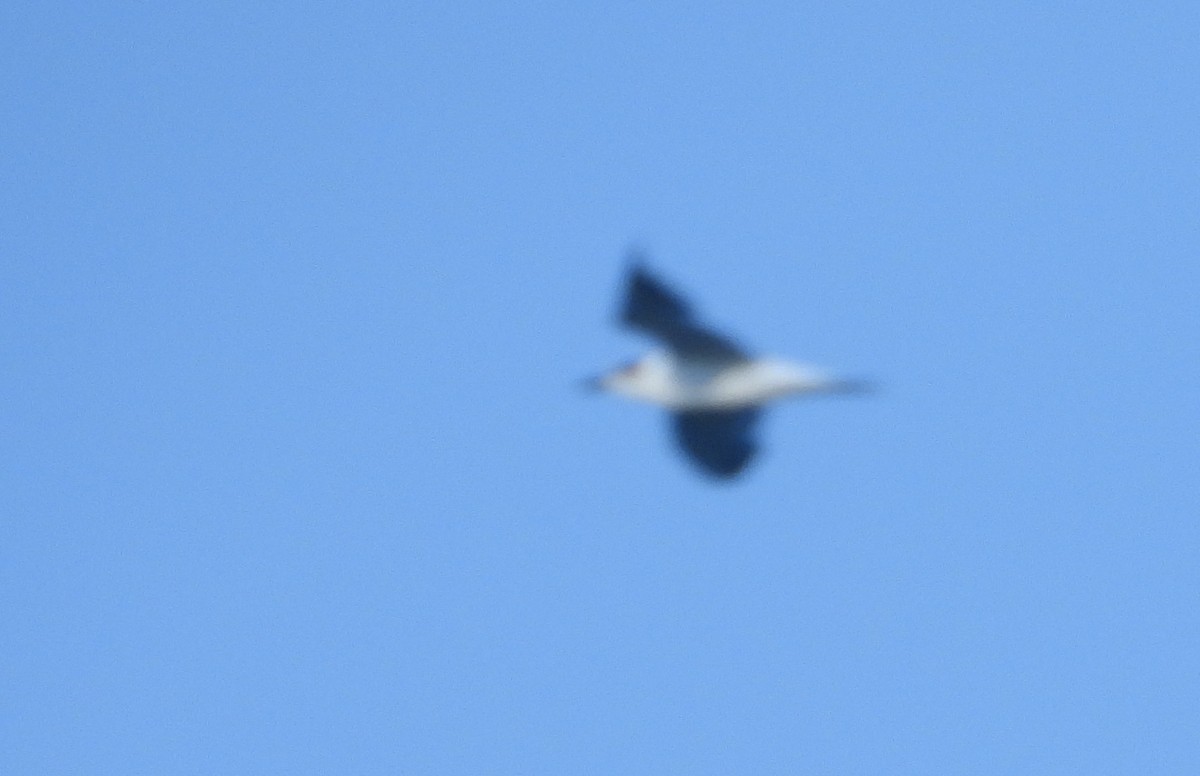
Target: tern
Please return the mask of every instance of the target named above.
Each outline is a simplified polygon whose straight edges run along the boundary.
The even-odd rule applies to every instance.
[[[689,302],[649,271],[642,258],[636,255],[630,260],[618,322],[656,340],[661,347],[624,366],[586,381],[586,386],[668,409],[676,442],[694,465],[713,478],[727,481],[741,473],[757,452],[756,426],[766,404],[785,397],[818,394],[859,394],[871,389],[865,381],[839,378],[812,366],[772,357],[754,357],[733,340],[698,321]]]

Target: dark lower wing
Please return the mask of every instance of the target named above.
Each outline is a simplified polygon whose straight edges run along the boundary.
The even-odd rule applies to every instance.
[[[757,444],[754,437],[754,428],[761,410],[755,408],[731,411],[709,411],[681,412],[673,414],[673,423],[677,441],[693,462],[710,475],[722,478],[730,478],[741,472],[757,451]]]

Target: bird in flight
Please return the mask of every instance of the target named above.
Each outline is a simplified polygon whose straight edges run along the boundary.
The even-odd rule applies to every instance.
[[[839,379],[816,368],[780,359],[753,356],[729,338],[698,321],[690,304],[646,269],[644,261],[635,254],[630,263],[619,318],[620,323],[658,341],[660,348],[629,364],[587,381],[590,387],[661,406],[669,411],[675,438],[683,452],[703,473],[718,479],[730,479],[741,473],[757,452],[756,425],[766,403],[792,395],[862,393],[870,388],[864,381]]]

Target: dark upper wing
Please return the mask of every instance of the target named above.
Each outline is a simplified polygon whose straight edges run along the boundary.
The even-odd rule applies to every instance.
[[[745,359],[746,353],[729,339],[701,325],[694,319],[691,307],[684,299],[668,288],[635,260],[629,272],[624,303],[620,318],[622,323],[638,329],[658,339],[680,355],[724,361]]]
[[[729,411],[692,411],[675,413],[672,418],[677,441],[693,462],[710,475],[722,478],[730,478],[741,472],[757,451],[757,445],[754,435],[754,427],[760,412],[757,408]]]

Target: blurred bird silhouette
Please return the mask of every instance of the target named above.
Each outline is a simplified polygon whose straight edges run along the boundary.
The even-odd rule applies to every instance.
[[[817,368],[776,358],[752,356],[736,342],[697,321],[690,303],[647,270],[641,255],[631,255],[619,322],[657,340],[662,347],[622,367],[586,381],[590,387],[664,407],[671,413],[672,430],[681,449],[702,472],[717,479],[730,479],[742,472],[757,452],[756,427],[765,405],[778,398],[808,394],[856,394],[870,390],[867,382],[832,377]]]

